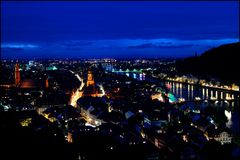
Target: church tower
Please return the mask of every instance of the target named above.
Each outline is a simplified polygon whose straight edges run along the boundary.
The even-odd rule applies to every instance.
[[[20,68],[18,63],[16,63],[15,66],[15,85],[18,85],[20,82]]]
[[[49,85],[48,77],[45,82],[45,88],[48,89]]]
[[[87,86],[94,85],[95,84],[92,72],[89,70],[88,73],[87,82]]]

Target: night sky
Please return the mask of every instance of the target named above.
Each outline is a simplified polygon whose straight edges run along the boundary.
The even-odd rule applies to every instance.
[[[87,58],[100,58],[104,57],[115,58],[133,58],[137,57],[141,58],[176,57],[185,57],[194,55],[196,51],[199,55],[204,51],[222,44],[230,43],[239,41],[239,2],[209,2],[205,1],[193,2],[178,2],[174,1],[170,2],[162,2],[157,2],[2,2],[1,9],[1,58]]]

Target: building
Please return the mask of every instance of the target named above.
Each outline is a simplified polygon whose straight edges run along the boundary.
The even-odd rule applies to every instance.
[[[223,146],[223,144],[227,144],[232,142],[232,138],[229,133],[228,133],[224,131],[225,132],[222,132],[217,136],[214,138],[217,142],[218,140]]]
[[[17,88],[26,89],[34,89],[45,88],[43,87],[47,88],[49,87],[48,78],[45,80],[45,84],[41,79],[41,81],[39,80],[31,79],[27,79],[21,80],[20,70],[20,66],[17,62],[15,65],[15,86],[19,87]]]
[[[103,90],[100,86],[95,84],[94,78],[92,73],[89,69],[88,74],[87,81],[87,85],[83,92],[83,96],[99,97],[102,97],[104,94]]]
[[[87,87],[91,85],[95,85],[95,84],[92,72],[89,70],[88,72],[87,83]]]
[[[20,82],[20,68],[18,63],[16,63],[15,66],[15,85],[17,86]]]
[[[45,87],[46,89],[49,88],[49,84],[48,77],[45,82]]]

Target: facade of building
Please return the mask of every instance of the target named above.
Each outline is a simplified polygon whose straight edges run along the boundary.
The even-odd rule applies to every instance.
[[[87,87],[91,85],[95,85],[95,84],[92,72],[89,70],[88,72],[87,83]]]
[[[231,143],[232,142],[232,138],[229,133],[225,132],[221,132],[218,136],[214,138],[215,140],[221,142],[222,145],[225,144]]]
[[[20,67],[18,63],[16,63],[15,66],[15,85],[17,86],[20,82]]]
[[[94,79],[92,72],[89,70],[88,73],[87,81],[87,85],[83,92],[83,96],[99,97],[102,97],[103,96],[103,92],[101,90],[100,86],[96,85]]]

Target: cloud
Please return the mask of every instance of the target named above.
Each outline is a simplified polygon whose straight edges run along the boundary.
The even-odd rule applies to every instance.
[[[5,47],[0,49],[2,50],[0,51],[10,53],[12,52],[16,52],[23,51],[25,50],[22,48],[15,48]]]
[[[80,48],[86,46],[91,46],[93,43],[93,41],[89,41],[79,40],[69,40],[71,41],[66,41],[61,43],[61,45],[60,43],[61,47],[66,48]]]
[[[210,39],[192,40],[172,39],[170,38],[163,38],[159,39],[110,39],[104,40],[106,39],[94,40],[68,40],[61,42],[52,43],[49,48],[58,49],[58,48],[63,50],[67,49],[68,50],[84,50],[93,49],[97,50],[102,49],[106,50],[111,49],[132,49],[130,50],[137,49],[177,49],[194,48],[212,46],[217,46],[223,44],[231,43],[236,42],[239,40],[237,39],[220,39],[212,40]]]
[[[197,40],[189,40],[171,39],[153,39],[149,40],[142,40],[142,44],[140,41],[138,44],[134,45],[129,45],[128,48],[135,49],[166,49],[185,48],[201,47],[216,46],[223,44],[231,43],[236,42],[239,40],[237,39],[223,39],[211,40],[207,39]]]
[[[56,42],[52,42],[47,44],[42,43],[41,49],[50,50],[80,50],[80,49],[84,50],[93,49],[97,50],[102,49],[106,50],[109,49],[125,49],[129,50],[138,49],[174,49],[197,48],[201,47],[205,48],[210,46],[214,47],[220,45],[230,43],[237,42],[240,40],[238,39],[209,39],[191,40],[187,40],[167,38],[162,38],[158,39],[112,39],[104,40],[106,39],[94,40],[68,40]],[[15,50],[28,49],[32,49],[39,48],[39,46],[34,44],[12,43],[6,43],[1,45],[2,50],[3,49],[11,49]]]
[[[170,48],[168,49],[173,48],[186,48],[196,46],[198,45],[194,44],[196,45],[192,44],[166,44],[168,45],[162,44],[146,43],[143,44],[134,46],[128,46],[128,48],[138,49],[142,49],[157,48]]]
[[[6,44],[1,44],[1,48],[4,49],[8,49],[17,50],[32,49],[40,47],[39,46],[31,44],[18,44],[8,43]]]

